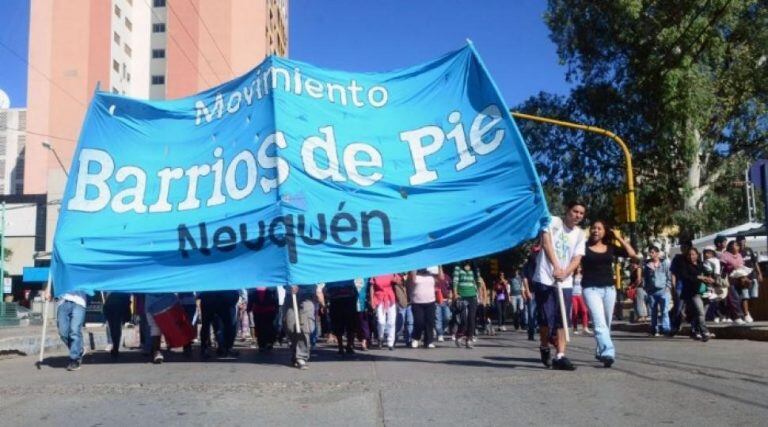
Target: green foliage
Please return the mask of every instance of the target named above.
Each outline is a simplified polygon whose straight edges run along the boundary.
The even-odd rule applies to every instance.
[[[631,146],[638,192],[639,232],[649,237],[674,224],[685,236],[746,221],[743,188],[734,188],[733,181],[742,180],[744,168],[760,155],[768,152],[768,0],[712,0],[700,1],[619,0],[613,1],[551,0],[545,17],[562,62],[567,66],[567,78],[576,85],[568,99],[540,93],[515,109],[523,112],[591,124],[616,132]],[[569,199],[576,192],[588,200],[593,216],[610,216],[612,196],[624,188],[622,155],[608,138],[531,123],[519,123],[550,194]]]

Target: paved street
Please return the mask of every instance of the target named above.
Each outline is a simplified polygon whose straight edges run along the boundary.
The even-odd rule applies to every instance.
[[[306,372],[287,367],[287,350],[279,349],[267,356],[246,348],[239,360],[188,361],[180,354],[171,355],[161,367],[146,363],[139,353],[127,353],[114,365],[105,352],[89,353],[81,371],[66,372],[64,357],[53,356],[40,372],[34,366],[35,357],[13,357],[0,360],[3,381],[0,387],[0,424],[5,425],[223,425],[353,425],[497,425],[504,424],[569,425],[648,425],[652,424],[705,425],[763,425],[768,416],[768,363],[766,342],[715,340],[705,344],[685,338],[655,339],[639,334],[617,334],[619,360],[613,369],[604,369],[592,360],[592,338],[575,337],[570,354],[579,367],[575,373],[544,370],[538,359],[538,350],[522,333],[507,332],[494,337],[481,337],[475,350],[457,349],[449,342],[434,350],[373,351],[342,359],[329,348],[321,348]]]

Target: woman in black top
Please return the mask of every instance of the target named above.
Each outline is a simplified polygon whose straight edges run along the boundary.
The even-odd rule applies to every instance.
[[[611,231],[607,231],[603,221],[597,220],[590,226],[590,237],[586,243],[585,254],[581,259],[583,296],[594,324],[594,335],[597,343],[596,354],[597,360],[603,362],[605,367],[609,367],[615,362],[615,349],[610,336],[610,326],[616,298],[616,290],[614,285],[613,264],[616,257],[629,257],[636,258],[637,255],[631,246],[619,236]],[[619,243],[621,247],[616,247],[615,242]]]
[[[702,341],[707,342],[710,336],[707,328],[705,324],[705,309],[701,295],[706,288],[703,284],[713,284],[715,280],[707,275],[700,260],[698,250],[692,247],[684,254],[685,258],[679,269],[676,273],[678,278],[682,283],[682,287],[680,297],[686,304],[690,313],[692,333],[700,336]]]

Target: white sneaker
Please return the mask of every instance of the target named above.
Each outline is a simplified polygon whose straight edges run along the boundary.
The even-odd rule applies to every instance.
[[[719,317],[715,317],[714,319],[714,323],[720,323],[720,319]]]
[[[501,326],[500,330],[503,331],[507,331],[506,327],[505,326]]]
[[[433,343],[429,343],[431,344],[428,344],[427,348],[432,349],[436,348],[435,344]]]
[[[411,348],[418,348],[419,346],[419,341],[417,340],[412,340],[411,344]]]
[[[594,334],[593,330],[592,330],[588,328],[584,330],[584,333],[588,335],[592,335]]]
[[[754,320],[750,314],[746,315],[744,319],[746,323],[753,323],[754,321]]]
[[[729,318],[725,318],[727,319],[723,319],[723,323],[734,323],[734,320]]]
[[[454,341],[456,340],[456,335],[452,335],[448,337],[449,340]]]
[[[477,337],[475,336],[473,336],[471,340],[473,343],[477,342]]]
[[[746,323],[743,319],[739,318],[735,320],[735,323],[738,325],[742,325]]]
[[[438,336],[437,341],[440,342],[444,342],[445,340],[443,335],[439,335],[441,336]]]

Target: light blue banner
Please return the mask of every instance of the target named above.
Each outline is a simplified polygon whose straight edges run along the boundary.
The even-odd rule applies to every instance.
[[[409,270],[498,252],[535,236],[549,218],[540,183],[522,138],[498,91],[472,45],[429,63],[390,73],[354,73],[335,71],[272,56],[246,75],[192,97],[170,101],[145,101],[97,91],[89,108],[70,171],[54,241],[53,278],[57,296],[69,290],[159,292],[248,288],[254,286],[326,282]]]

